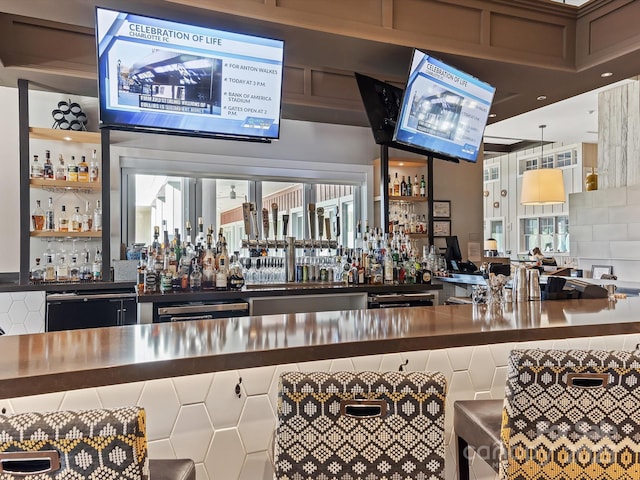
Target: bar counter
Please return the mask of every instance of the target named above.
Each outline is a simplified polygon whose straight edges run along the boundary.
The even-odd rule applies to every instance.
[[[5,398],[237,369],[381,354],[516,342],[640,333],[640,296],[614,301],[603,299],[515,303],[498,306],[466,305],[274,315],[67,331],[0,338],[0,398]]]

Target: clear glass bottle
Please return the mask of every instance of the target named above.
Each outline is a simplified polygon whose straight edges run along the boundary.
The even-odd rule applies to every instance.
[[[37,256],[35,259],[35,265],[31,268],[30,275],[30,281],[33,283],[39,283],[44,281],[45,275],[45,268],[40,263],[41,259]]]
[[[44,176],[44,171],[42,163],[38,161],[38,155],[33,155],[33,158],[30,169],[30,177],[34,179],[42,179]]]
[[[78,180],[78,166],[75,161],[75,157],[71,155],[71,159],[67,167],[67,176],[66,181],[77,182]]]
[[[102,201],[98,200],[96,202],[96,206],[93,212],[92,231],[101,231],[102,229],[102,213],[101,202]]]
[[[88,232],[92,230],[93,214],[90,209],[90,201],[86,199],[85,204],[85,209],[82,214],[81,223],[81,232]]]
[[[60,213],[58,219],[58,231],[63,232],[68,232],[69,230],[69,220],[66,213],[66,206],[62,204]]]
[[[56,280],[59,282],[65,282],[69,280],[69,265],[67,262],[65,253],[61,252],[59,255],[58,262],[56,266]]]
[[[237,250],[232,258],[232,261],[230,265],[229,284],[230,289],[236,290],[240,290],[244,287],[245,283],[242,266],[239,261],[239,253]]]
[[[400,183],[398,179],[398,174],[399,173],[395,172],[395,177],[393,183],[393,196],[400,196]]]
[[[98,281],[102,279],[102,255],[100,249],[97,249],[92,266],[92,281]]]
[[[94,149],[92,152],[92,158],[91,162],[89,166],[89,182],[98,182],[99,180],[99,168],[97,160],[97,151]]]
[[[65,181],[67,177],[66,176],[67,171],[66,167],[64,163],[63,155],[59,153],[59,162],[55,170],[55,180]]]
[[[79,211],[79,207],[77,206],[75,207],[74,208],[74,212],[71,217],[70,227],[70,231],[73,232],[80,232],[82,228],[82,217]]]
[[[76,282],[80,281],[80,264],[78,264],[76,256],[72,255],[71,260],[69,266],[69,281]]]
[[[165,254],[163,268],[160,273],[160,283],[159,287],[161,293],[167,293],[172,291],[172,285],[173,275],[169,267],[169,256]]]
[[[207,247],[202,263],[202,272],[203,276],[202,281],[202,288],[206,290],[214,289],[216,280],[216,267],[215,269],[216,259],[212,247],[212,235],[207,233]]]
[[[45,253],[45,265],[44,282],[55,282],[56,278],[56,268],[54,262],[54,257],[52,252],[49,247]]]
[[[189,286],[192,291],[200,291],[202,287],[202,273],[199,266],[196,261],[192,261],[192,270],[189,276]]]
[[[50,150],[46,150],[45,153],[45,162],[43,166],[43,177],[46,179],[54,179],[54,167],[50,157]]]
[[[90,253],[87,245],[87,241],[85,241],[83,249],[80,254],[81,261],[80,268],[80,281],[91,281],[93,277],[92,266],[90,259]]]
[[[86,161],[86,157],[85,156],[81,156],[81,160],[79,164],[78,163],[78,168],[77,172],[79,182],[89,182],[89,165]]]
[[[413,189],[413,193],[412,191],[413,196],[419,196],[420,194],[420,185],[419,183],[417,174],[414,175]]]
[[[45,213],[41,206],[40,200],[36,200],[36,206],[32,213],[32,229],[35,231],[40,231],[44,230],[45,224]]]
[[[217,290],[227,290],[228,286],[228,278],[229,270],[228,266],[229,259],[226,245],[226,241],[223,236],[222,241],[221,252],[217,259],[218,265],[216,275],[216,280],[215,282]]]

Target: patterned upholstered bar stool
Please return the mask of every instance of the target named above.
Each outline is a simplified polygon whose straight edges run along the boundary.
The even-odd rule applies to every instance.
[[[278,418],[274,457],[277,480],[309,479],[359,480],[385,478],[440,480],[444,479],[444,411],[446,392],[446,380],[441,373],[411,372],[286,372],[281,374],[278,402]]]
[[[500,478],[504,480],[523,478],[530,480],[544,480],[558,478],[579,478],[583,480],[600,480],[606,478],[635,479],[640,477],[640,351],[566,350],[513,350],[509,356],[508,371],[500,434],[501,443],[499,469]],[[473,447],[480,451],[489,451],[495,447],[495,435],[483,438],[479,433],[481,425],[491,418],[491,428],[495,428],[497,402],[484,405],[488,408],[486,417],[469,415],[469,410],[479,411],[482,404],[470,402],[474,406],[456,405],[455,413],[462,416],[453,423],[462,430],[458,435],[472,437],[479,442]],[[466,420],[474,422],[476,430],[473,435],[460,424]],[[469,467],[461,463],[459,471]],[[494,456],[490,460],[495,469]]]

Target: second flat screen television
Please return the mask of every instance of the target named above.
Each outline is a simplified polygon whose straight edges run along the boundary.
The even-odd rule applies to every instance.
[[[100,126],[166,133],[266,141],[279,138],[283,65],[283,41],[189,25],[135,14],[96,8],[96,24],[100,110]]]
[[[394,141],[433,152],[435,156],[442,155],[472,162],[476,161],[483,138],[485,127],[495,91],[494,87],[468,74],[456,69],[433,57],[417,49],[413,53],[409,75],[400,113],[394,133]]]

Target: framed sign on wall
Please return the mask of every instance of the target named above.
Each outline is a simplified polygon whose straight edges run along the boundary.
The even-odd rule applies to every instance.
[[[433,205],[433,217],[436,218],[447,218],[447,219],[451,217],[451,201],[440,201],[434,200]]]

